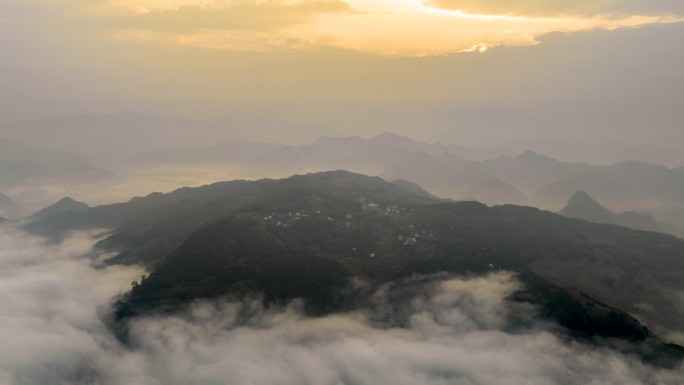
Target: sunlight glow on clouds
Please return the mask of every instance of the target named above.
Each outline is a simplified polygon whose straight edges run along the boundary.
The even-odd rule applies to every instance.
[[[342,49],[388,56],[427,56],[476,51],[483,52],[490,48],[500,46],[520,46],[536,44],[540,36],[555,32],[575,32],[599,29],[613,29],[659,23],[678,22],[684,20],[670,12],[661,14],[646,13],[614,12],[620,1],[582,2],[569,6],[567,2],[558,1],[542,4],[538,1],[516,2],[514,6],[506,2],[487,2],[474,0],[465,2],[405,0],[346,0],[235,0],[231,1],[209,0],[132,1],[128,0],[113,0],[96,6],[100,13],[128,9],[129,17],[119,17],[111,34],[116,40],[146,44],[160,44],[240,51],[262,51],[328,48]]]

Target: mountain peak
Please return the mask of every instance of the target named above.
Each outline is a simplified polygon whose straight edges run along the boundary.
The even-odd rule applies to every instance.
[[[592,202],[594,204],[601,205],[596,200],[592,198],[589,194],[582,190],[577,190],[574,195],[570,198],[569,203],[575,202],[576,203]]]
[[[585,191],[579,190],[570,198],[567,204],[559,213],[565,216],[582,219],[598,223],[612,223],[614,218],[614,214],[604,207],[597,201],[590,196]]]
[[[395,133],[389,132],[382,132],[384,133],[377,134],[373,139],[393,138],[401,138],[408,139],[408,137],[400,135]]]
[[[57,215],[69,212],[77,212],[86,210],[90,208],[87,204],[77,201],[70,197],[64,197],[57,202],[33,214],[30,218],[33,219],[43,219]]]
[[[57,205],[66,205],[81,204],[85,204],[80,202],[79,202],[70,197],[65,197],[56,202]]]
[[[0,206],[4,206],[11,205],[14,203],[11,198],[10,198],[6,195],[4,193],[0,192]]]
[[[662,232],[664,227],[649,214],[641,213],[630,211],[620,214],[616,214],[603,207],[601,204],[592,198],[585,192],[580,190],[575,193],[568,203],[566,207],[559,212],[562,215],[597,223],[613,224],[638,230]]]
[[[386,143],[401,144],[414,144],[417,142],[412,139],[406,136],[401,135],[394,133],[388,132],[384,132],[377,135],[370,140],[375,141]]]
[[[532,150],[528,150],[523,153],[519,155],[518,155],[517,159],[527,161],[543,161],[547,162],[549,161],[553,162],[557,162],[556,160],[552,158],[533,151]]]

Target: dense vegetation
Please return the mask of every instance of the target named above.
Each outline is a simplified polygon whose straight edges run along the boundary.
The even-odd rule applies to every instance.
[[[119,303],[117,315],[121,319],[152,311],[172,311],[192,299],[261,292],[269,303],[304,297],[309,312],[317,314],[358,306],[361,294],[348,288],[349,277],[362,276],[378,284],[414,275],[444,272],[475,274],[501,269],[517,272],[527,287],[513,299],[539,304],[542,316],[555,319],[562,326],[584,338],[605,337],[652,344],[651,355],[664,349],[678,356],[677,347],[667,347],[628,312],[635,315],[657,330],[681,331],[684,315],[672,293],[684,289],[684,240],[662,234],[631,230],[616,226],[594,224],[527,207],[509,205],[492,207],[474,202],[442,202],[412,186],[406,187],[347,172],[331,172],[273,180],[230,182],[138,198],[124,204],[61,213],[29,224],[28,228],[58,236],[57,228],[110,227],[116,231],[100,246],[121,251],[110,263],[132,262],[146,264],[152,272]]]

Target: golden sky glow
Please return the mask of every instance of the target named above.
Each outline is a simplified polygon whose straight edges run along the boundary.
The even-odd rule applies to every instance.
[[[0,117],[0,124],[29,119],[42,119],[65,114],[107,114],[123,110],[220,122],[245,137],[257,140],[293,142],[312,140],[323,134],[367,136],[387,130],[427,140],[451,141],[478,146],[523,138],[578,136],[610,141],[617,137],[636,143],[684,143],[682,100],[684,96],[684,53],[674,48],[684,37],[684,0],[673,0],[159,0],[0,0]]]
[[[327,48],[336,48],[388,56],[430,56],[477,50],[482,52],[496,46],[520,46],[536,44],[540,36],[555,32],[574,32],[598,29],[610,29],[682,21],[681,17],[650,12],[636,13],[610,8],[622,2],[618,0],[594,1],[517,1],[513,2],[476,0],[461,1],[443,0],[430,1],[410,0],[231,0],[109,0],[85,4],[81,11],[111,19],[109,36],[118,40],[136,43],[177,45],[241,51],[261,51]]]

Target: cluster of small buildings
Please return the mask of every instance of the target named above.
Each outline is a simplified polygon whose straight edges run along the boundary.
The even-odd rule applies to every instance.
[[[396,205],[388,205],[382,208],[378,203],[372,202],[365,202],[367,203],[362,203],[361,208],[363,210],[374,210],[382,213],[386,215],[397,215],[402,212],[406,211],[406,209]]]
[[[294,224],[299,221],[305,220],[310,218],[311,214],[308,213],[302,210],[303,211],[299,211],[277,214],[279,213],[271,213],[270,215],[263,217],[263,221],[267,222],[279,227],[288,227]],[[320,211],[317,210],[313,213],[320,215]]]
[[[262,218],[263,221],[269,224],[280,227],[288,227],[302,221],[304,221],[313,217],[321,217],[321,210],[315,210],[308,211],[304,210],[299,210],[301,211],[296,211],[284,213],[272,213]],[[337,219],[330,216],[324,217],[328,221],[348,228],[352,226],[354,218],[352,214],[346,214],[343,218]]]
[[[425,230],[416,230],[415,225],[409,225],[408,230],[403,234],[397,235],[397,241],[405,246],[416,245],[420,241],[430,241],[435,239],[435,238],[432,232]]]

